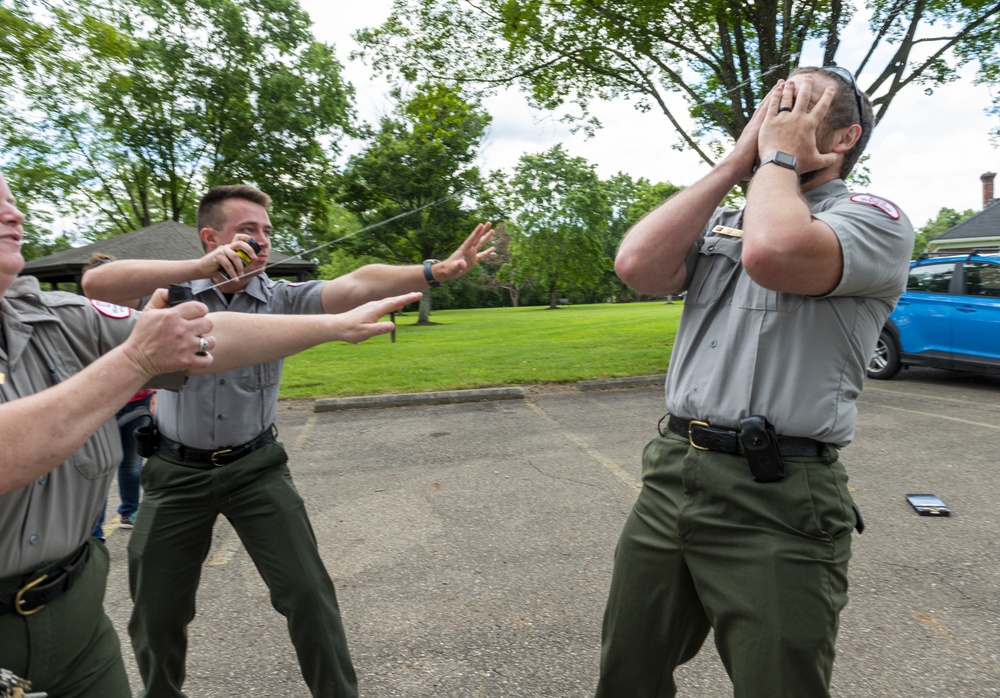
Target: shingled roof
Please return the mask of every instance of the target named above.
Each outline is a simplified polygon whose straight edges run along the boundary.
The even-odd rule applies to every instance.
[[[966,252],[976,248],[993,247],[1000,246],[1000,199],[993,199],[985,209],[965,220],[957,224],[932,240],[928,244],[928,251],[951,250]]]
[[[54,288],[62,284],[76,284],[78,292],[82,266],[90,260],[92,253],[105,253],[120,259],[144,259],[173,260],[190,259],[202,256],[204,252],[196,229],[174,221],[165,221],[144,228],[119,235],[83,246],[64,250],[45,257],[29,261],[25,264],[22,274],[34,276],[43,282],[51,282]],[[269,257],[267,272],[271,277],[291,277],[301,280],[314,277],[316,272],[316,264],[272,250]]]

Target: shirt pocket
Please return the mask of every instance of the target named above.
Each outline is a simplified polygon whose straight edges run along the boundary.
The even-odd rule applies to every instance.
[[[99,479],[108,475],[119,465],[123,456],[120,437],[115,421],[109,421],[102,425],[100,429],[78,449],[71,456],[70,461],[78,473],[87,480]]]
[[[795,311],[803,303],[804,295],[780,292],[768,289],[755,282],[749,275],[744,273],[740,277],[737,282],[734,299],[734,303],[739,309],[766,311],[787,313]]]
[[[258,364],[244,369],[241,373],[239,380],[240,387],[244,390],[254,392],[274,386],[279,381],[281,370],[281,361]]]
[[[742,240],[733,238],[717,237],[706,237],[702,241],[699,251],[699,256],[685,297],[685,305],[696,307],[712,305],[722,297],[742,268],[741,262]]]

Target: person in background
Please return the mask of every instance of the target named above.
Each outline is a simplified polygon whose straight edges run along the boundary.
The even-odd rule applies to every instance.
[[[140,504],[141,492],[141,473],[143,460],[137,450],[135,430],[152,424],[152,413],[155,391],[151,389],[143,389],[138,392],[115,415],[122,446],[122,460],[117,470],[119,497],[119,529],[133,529],[135,516]],[[101,253],[94,253],[82,269],[84,273],[89,269],[116,258],[112,255]],[[106,505],[104,506],[92,536],[100,541],[105,542],[104,526],[106,518]]]
[[[631,228],[619,248],[615,269],[622,280],[643,294],[688,292],[665,383],[667,415],[643,454],[643,487],[620,535],[604,622],[598,698],[664,698],[675,695],[674,669],[696,655],[710,631],[737,695],[743,698],[822,698],[829,695],[839,615],[847,600],[847,574],[852,530],[863,528],[838,452],[854,439],[857,399],[879,332],[905,287],[915,231],[893,203],[869,194],[851,194],[844,181],[864,149],[873,127],[871,104],[846,69],[802,68],[776,85],[758,108],[731,152],[700,180],[662,204]],[[750,179],[744,209],[718,208],[735,184]]]
[[[205,304],[190,301],[168,309],[166,289],[156,290],[142,312],[68,293],[42,291],[36,278],[18,275],[23,268],[24,218],[4,177],[0,176],[0,502],[0,674],[20,677],[54,698],[132,698],[117,635],[102,607],[109,563],[108,550],[90,536],[122,454],[114,414],[143,386],[182,390],[191,377],[278,359],[327,341],[357,342],[392,331],[393,325],[378,319],[421,298],[418,292],[375,301],[337,315],[255,317],[237,313],[208,313]]]

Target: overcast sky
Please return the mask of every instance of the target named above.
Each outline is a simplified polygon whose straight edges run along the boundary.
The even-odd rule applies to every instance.
[[[868,145],[871,193],[890,199],[907,213],[916,227],[922,226],[943,207],[961,210],[982,208],[982,174],[1000,168],[1000,151],[990,143],[989,130],[1000,125],[1000,117],[988,117],[983,110],[991,105],[991,95],[987,87],[972,85],[972,72],[965,79],[936,91],[928,98],[919,86],[911,85],[898,94]],[[593,110],[605,125],[591,140],[572,133],[552,115],[530,111],[522,95],[507,92],[484,104],[494,119],[481,157],[483,170],[511,169],[523,153],[538,153],[561,141],[573,156],[581,156],[595,164],[602,179],[621,171],[635,177],[689,186],[709,170],[696,155],[670,148],[678,140],[662,112],[638,113],[627,102],[593,104]],[[391,0],[366,0],[350,3],[331,3],[327,0],[299,0],[313,19],[316,38],[334,45],[354,87],[360,118],[370,122],[391,109],[384,83],[372,79],[373,72],[365,63],[349,61],[349,54],[358,47],[350,35],[360,28],[382,24],[391,9]],[[845,33],[840,63],[849,69],[854,67],[844,51],[865,46],[866,28],[860,24]],[[817,56],[805,55],[803,62],[811,65],[821,61],[817,48]],[[867,84],[871,78],[863,74],[861,84]]]

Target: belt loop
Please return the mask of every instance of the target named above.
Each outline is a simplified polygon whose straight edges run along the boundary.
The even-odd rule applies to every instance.
[[[662,438],[668,434],[664,430],[663,426],[664,420],[670,420],[671,416],[668,412],[658,421],[657,428],[658,432]],[[669,424],[667,430],[669,432]]]

